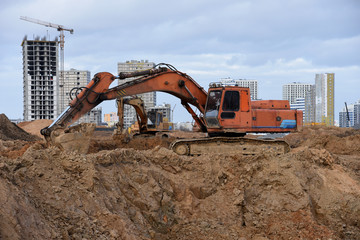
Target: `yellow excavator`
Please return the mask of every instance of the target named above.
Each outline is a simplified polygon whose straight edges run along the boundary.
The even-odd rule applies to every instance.
[[[124,104],[130,105],[135,109],[136,113],[136,117],[137,121],[131,125],[130,130],[131,134],[155,135],[155,133],[173,131],[173,123],[169,122],[167,118],[164,118],[162,113],[155,109],[151,109],[147,112],[145,108],[144,101],[140,98],[135,96],[131,98],[123,98],[121,97],[116,99],[117,107],[117,113],[119,121],[116,125],[115,135],[121,135],[124,131]],[[150,124],[147,123],[150,121]]]

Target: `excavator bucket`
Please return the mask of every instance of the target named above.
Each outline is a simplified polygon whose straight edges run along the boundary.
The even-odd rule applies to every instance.
[[[90,141],[96,126],[95,124],[85,123],[81,123],[81,124],[68,128],[64,130],[64,128],[58,128],[53,130],[50,135],[45,137],[49,145],[56,146],[65,151],[82,153],[84,154],[88,152],[90,144]]]

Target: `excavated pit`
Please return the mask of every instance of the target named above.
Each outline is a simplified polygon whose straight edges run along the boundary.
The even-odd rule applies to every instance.
[[[197,157],[179,156],[166,148],[172,139],[158,137],[125,141],[108,139],[109,133],[95,132],[89,153],[65,152],[56,147],[46,147],[43,141],[0,140],[0,239],[191,239],[360,239],[360,150],[360,135],[359,131],[324,128],[305,128],[303,132],[289,135],[285,139],[294,147],[289,153],[279,156],[268,154],[249,156],[206,154]]]

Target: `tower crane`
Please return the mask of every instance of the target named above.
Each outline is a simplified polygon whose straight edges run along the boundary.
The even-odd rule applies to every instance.
[[[60,82],[61,94],[62,98],[64,98],[64,44],[64,40],[65,34],[64,36],[64,31],[69,31],[71,35],[75,31],[72,29],[66,28],[62,25],[52,23],[43,21],[41,20],[30,18],[25,16],[21,16],[20,19],[23,20],[42,25],[49,27],[56,28],[60,33],[60,79],[59,77]],[[60,106],[60,110],[63,111],[63,106]],[[64,99],[61,99],[62,104],[64,103]]]

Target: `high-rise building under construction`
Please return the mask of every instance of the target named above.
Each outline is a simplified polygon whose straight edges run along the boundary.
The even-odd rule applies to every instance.
[[[23,104],[24,108],[23,113],[24,120],[28,121],[40,119],[55,119],[59,113],[58,104],[58,49],[58,42],[56,38],[54,41],[48,41],[45,37],[41,39],[38,37],[33,40],[28,40],[26,36],[21,45],[22,46],[23,60]]]
[[[49,41],[45,38],[36,37],[35,40],[28,40],[26,36],[21,44],[23,55],[23,115],[24,121],[30,121],[40,119],[54,119],[68,106],[71,99],[75,97],[76,91],[72,91],[72,97],[69,92],[75,87],[82,87],[87,85],[90,81],[90,72],[72,69],[68,71],[64,71],[64,80],[61,86],[59,76],[59,42],[56,37],[54,41]],[[90,122],[100,124],[102,115],[101,108],[95,108],[76,122]],[[61,87],[62,91],[58,91]]]

